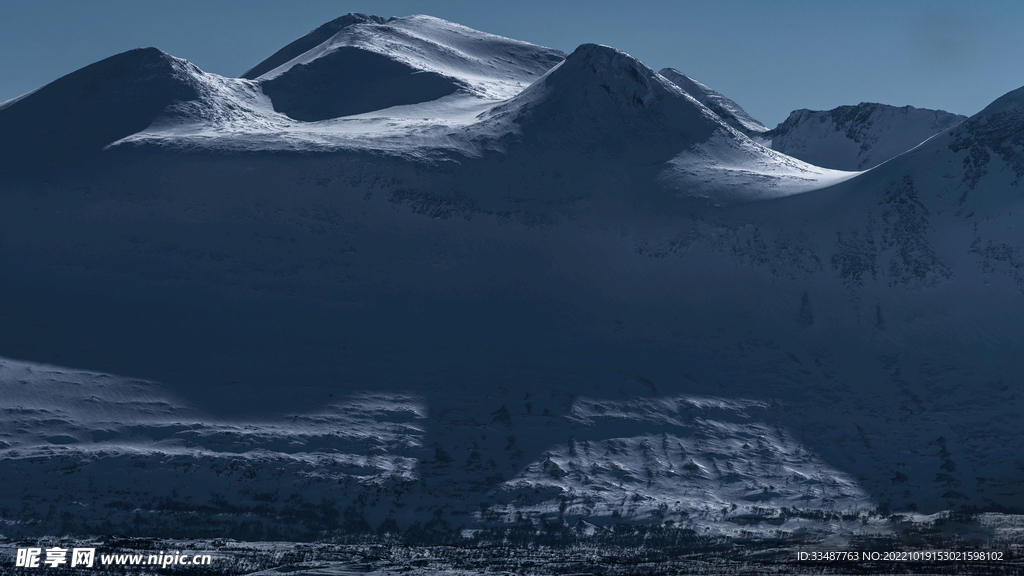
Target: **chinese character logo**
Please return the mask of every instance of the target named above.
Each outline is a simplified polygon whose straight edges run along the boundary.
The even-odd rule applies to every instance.
[[[54,568],[67,563],[67,555],[68,549],[56,547],[46,549],[46,558],[45,562],[49,567]]]
[[[34,568],[39,567],[40,557],[42,552],[41,548],[20,548],[17,550],[16,563],[16,567],[27,567]]]
[[[72,552],[71,567],[82,566],[91,568],[93,567],[95,556],[95,548],[74,548]]]

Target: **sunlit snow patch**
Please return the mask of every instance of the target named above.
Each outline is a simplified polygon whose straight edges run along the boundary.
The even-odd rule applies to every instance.
[[[732,535],[754,532],[780,534],[812,529],[829,531],[847,523],[847,531],[868,521],[881,526],[880,519],[870,519],[874,504],[851,476],[830,466],[782,428],[760,421],[758,416],[770,408],[766,403],[748,400],[677,396],[614,401],[579,398],[572,407],[573,435],[564,442],[551,446],[541,459],[527,466],[519,476],[507,482],[495,493],[499,503],[481,516],[512,521],[519,515],[544,517],[574,525],[581,521],[598,526],[620,522],[670,524]]]

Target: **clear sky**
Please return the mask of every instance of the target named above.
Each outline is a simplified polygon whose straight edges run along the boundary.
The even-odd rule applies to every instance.
[[[793,108],[824,109],[867,101],[941,109],[971,115],[1004,93],[1024,85],[1024,3],[1019,0],[985,0],[971,3],[940,0],[863,0],[853,1],[805,0],[633,0],[519,0],[500,2],[485,0],[300,0],[294,3],[277,0],[182,0],[157,2],[133,0],[1,0],[0,5],[0,101],[12,98],[104,57],[136,47],[155,46],[194,63],[206,71],[234,77],[295,38],[348,11],[391,16],[429,14],[482,30],[571,52],[579,43],[592,42],[610,45],[630,53],[653,68],[674,67],[730,97],[769,127],[781,122]]]

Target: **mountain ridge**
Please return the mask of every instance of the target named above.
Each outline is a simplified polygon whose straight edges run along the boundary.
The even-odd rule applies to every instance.
[[[910,106],[898,107],[874,103],[862,103],[854,106],[842,106],[826,111],[796,110],[781,124],[761,136],[769,140],[771,148],[815,164],[837,169],[860,170],[871,168],[907,151],[928,138],[960,123],[966,117],[939,110],[918,109]]]
[[[145,129],[172,103],[198,99],[199,95],[190,76],[199,70],[185,61],[175,58],[156,48],[139,48],[110,57],[71,73],[0,107],[0,130],[5,135],[0,142],[0,166],[5,165],[9,171],[24,163],[35,166],[40,159],[63,160],[82,154],[94,154],[110,143]]]
[[[545,530],[646,527],[672,534],[787,542],[903,537],[921,515],[1024,510],[1018,455],[1024,450],[1017,358],[1024,319],[1024,261],[1019,233],[1022,91],[1010,93],[967,121],[863,173],[828,171],[760,145],[680,86],[619,49],[588,43],[566,56],[502,39],[427,65],[458,89],[433,100],[304,122],[276,109],[262,82],[306,69],[388,25],[377,43],[432,34],[421,46],[484,37],[426,16],[380,23],[367,16],[254,79],[221,78],[155,50],[128,53],[103,64],[122,75],[77,72],[0,109],[0,123],[13,121],[9,110],[37,106],[40,122],[80,94],[97,94],[96,108],[113,114],[134,96],[141,111],[113,133],[72,124],[90,148],[73,163],[32,166],[0,176],[0,301],[6,302],[0,341],[0,480],[0,514],[8,534],[121,533],[185,535],[204,530],[250,538],[318,537],[388,533],[461,542],[464,534],[494,529],[533,537]],[[521,49],[492,81],[475,67],[509,46]],[[20,158],[36,161],[50,153],[45,140]],[[3,131],[4,145],[17,152],[20,141]]]
[[[749,136],[758,135],[769,130],[768,128],[745,112],[737,103],[698,81],[689,77],[673,68],[664,68],[658,72],[667,78],[721,117],[734,128]]]
[[[343,28],[359,23],[370,22],[381,24],[385,23],[389,20],[382,17],[357,13],[350,13],[326,23],[290,43],[254,66],[239,76],[239,78],[254,80],[259,76],[287,62],[326,41]]]
[[[350,16],[342,18],[337,31],[301,53],[266,71],[257,78],[273,101],[281,91],[276,87],[304,69],[312,69],[309,81],[316,91],[328,93],[318,96],[330,98],[330,92],[343,88],[324,84],[336,73],[346,77],[355,74],[384,73],[385,77],[427,75],[450,83],[448,93],[433,92],[417,100],[427,102],[460,89],[481,98],[500,99],[511,97],[566,56],[560,51],[481,32],[441,19],[419,15],[384,20],[377,17]],[[300,82],[285,91],[293,97],[301,97],[306,90]],[[331,32],[333,27],[302,43],[301,49]],[[373,59],[369,62],[345,63],[359,56]],[[384,94],[391,97],[403,89],[389,89]],[[382,69],[388,64],[401,68],[393,71]],[[275,62],[285,57],[274,54]],[[388,106],[359,110],[363,112]]]

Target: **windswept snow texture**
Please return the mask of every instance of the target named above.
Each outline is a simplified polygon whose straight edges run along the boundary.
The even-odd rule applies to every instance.
[[[749,136],[755,136],[768,131],[768,128],[745,112],[740,105],[700,82],[687,76],[673,68],[664,68],[658,73],[678,86],[685,92],[706,106],[714,112],[731,126]]]
[[[841,106],[828,111],[814,111],[803,109],[792,112],[787,120],[762,136],[769,139],[771,148],[815,165],[841,170],[866,170],[907,151],[929,138],[962,122],[966,117],[939,110],[920,109],[909,106],[898,107],[872,103],[862,103],[855,106]]]
[[[5,488],[0,505],[17,510],[29,522],[57,504],[64,520],[94,532],[117,530],[133,522],[138,533],[180,531],[189,525],[165,507],[177,501],[218,513],[210,525],[234,535],[248,523],[251,536],[311,536],[294,528],[296,522],[323,526],[317,519],[348,509],[336,527],[355,532],[390,526],[397,530],[431,520],[439,509],[450,512],[449,525],[462,529],[514,526],[524,517],[549,518],[556,509],[561,523],[603,525],[624,521],[643,524],[678,523],[723,535],[751,534],[751,527],[763,522],[777,530],[823,530],[813,517],[789,513],[789,509],[835,508],[860,521],[873,505],[851,476],[832,468],[783,429],[760,420],[770,407],[759,402],[683,395],[617,400],[575,399],[561,424],[550,416],[500,407],[490,420],[469,421],[473,399],[446,398],[444,410],[457,415],[431,414],[424,397],[407,393],[360,392],[341,395],[313,411],[227,418],[199,410],[154,382],[0,359],[0,388],[5,398],[0,423],[0,478]],[[530,462],[522,451],[554,439],[538,425],[572,431],[567,441],[547,446],[538,460]],[[506,481],[503,459],[519,461]],[[506,449],[486,449],[488,435]],[[431,429],[438,424],[449,429],[445,435]]]
[[[314,121],[352,115],[397,106],[431,101],[458,92],[489,99],[503,99],[515,95],[565,56],[562,52],[483,33],[429,16],[415,16],[383,22],[377,17],[358,18],[350,16],[334,22],[344,23],[334,35],[283,63],[260,74],[257,79],[277,110],[297,120]],[[302,47],[326,34],[322,27],[296,42]],[[283,57],[280,52],[268,59],[272,64]],[[294,43],[282,50],[290,56]]]
[[[280,151],[384,154],[422,163],[436,174],[424,177],[421,188],[476,197],[478,209],[498,212],[511,210],[506,194],[500,199],[487,198],[476,181],[452,180],[448,171],[433,169],[440,162],[466,165],[465,171],[486,179],[500,173],[503,185],[519,190],[533,187],[553,169],[587,175],[555,183],[561,203],[617,194],[622,202],[658,189],[656,203],[671,205],[675,196],[718,205],[774,198],[821,188],[852,177],[854,173],[823,169],[780,154],[755,143],[693,97],[630,55],[604,45],[583,45],[566,58],[554,51],[478,32],[434,18],[417,16],[378,23],[373,20],[348,25],[320,45],[252,80],[231,79],[205,73],[184,61],[161,55],[176,67],[174,78],[190,90],[188,96],[151,102],[148,107],[161,110],[147,127],[116,142],[115,146],[222,152]],[[17,104],[59,106],[59,102],[38,103],[34,93]],[[11,170],[17,170],[16,155],[11,157]],[[306,78],[316,86],[300,86]]]
[[[297,57],[328,40],[344,28],[350,25],[371,22],[383,24],[389,20],[382,17],[355,13],[350,13],[324,24],[302,37],[290,43],[244,73],[239,77],[246,79],[255,79],[265,73]]]
[[[978,114],[869,171],[849,172],[821,168],[758,144],[701,100],[621,50],[585,43],[568,56],[421,16],[389,20],[349,14],[273,56],[257,78],[223,78],[155,50],[134,51],[104,60],[0,107],[0,303],[0,517],[5,535],[112,534],[304,539],[377,533],[443,543],[466,534],[615,533],[622,524],[675,534],[780,539],[902,533],[898,515],[980,510],[1024,511],[1024,430],[1019,362],[1024,318],[1022,91],[1011,92]],[[323,80],[330,91],[343,88],[330,73],[369,59],[404,76],[411,68],[456,88],[433,100],[306,122],[279,111],[266,82]],[[321,98],[308,86],[292,93],[312,116],[331,116],[355,97]],[[886,109],[847,126],[890,146]],[[854,141],[814,117],[793,132]]]
[[[679,196],[708,199],[713,204],[728,204],[783,196],[823,187],[853,176],[849,173],[822,169],[768,150],[729,126],[720,116],[662,76],[628,54],[607,46],[584,44],[534,84],[514,98],[490,111],[484,126],[510,125],[533,155],[542,149],[565,165],[579,163],[580,156],[597,164],[615,166],[619,173],[611,178],[632,177],[634,182],[642,182],[652,166],[657,168],[656,181]]]

